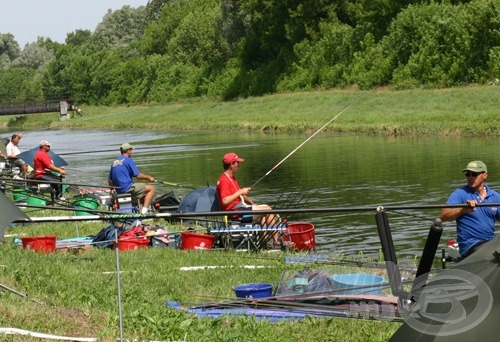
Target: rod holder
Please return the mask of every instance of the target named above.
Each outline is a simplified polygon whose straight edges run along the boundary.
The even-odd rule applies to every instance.
[[[378,207],[375,217],[385,262],[393,295],[401,297],[406,295],[402,288],[401,275],[400,275],[393,241],[388,219],[387,214],[382,207]]]

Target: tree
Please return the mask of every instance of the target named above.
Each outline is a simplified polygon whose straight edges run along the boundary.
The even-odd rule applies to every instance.
[[[76,46],[81,46],[87,42],[88,42],[91,36],[92,32],[89,30],[82,30],[78,29],[73,32],[68,33],[65,42],[66,44],[70,44]]]
[[[177,0],[150,0],[146,6],[146,17],[148,22],[150,23],[156,20],[160,17],[164,6],[168,3],[175,3],[179,1]]]
[[[0,69],[4,69],[10,66],[11,62],[19,56],[20,52],[19,44],[15,41],[14,36],[10,33],[5,34],[0,34]]]
[[[146,12],[144,6],[133,8],[129,6],[124,6],[120,9],[115,11],[108,10],[107,14],[103,17],[103,21],[97,25],[96,29],[92,37],[98,47],[104,48],[115,47],[122,47],[127,46],[134,41],[138,40],[143,35],[146,25]]]
[[[19,67],[13,67],[6,70],[0,70],[0,103],[5,104],[10,104],[31,103],[43,100],[43,92],[42,94],[40,79],[35,70],[31,68]]]
[[[49,50],[45,45],[44,40],[40,38],[35,42],[27,44],[21,52],[18,58],[15,59],[12,63],[12,67],[25,67],[35,69],[35,70],[40,68],[55,58],[53,51]]]

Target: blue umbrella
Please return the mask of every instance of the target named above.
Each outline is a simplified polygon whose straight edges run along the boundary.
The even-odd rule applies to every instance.
[[[215,187],[203,187],[192,191],[185,196],[182,200],[179,205],[178,212],[203,212],[220,211],[220,207],[217,199]]]
[[[25,161],[26,163],[32,167],[34,167],[33,161],[36,153],[39,151],[39,147],[36,147],[32,149],[24,152],[23,152],[18,155],[18,157]],[[53,152],[49,151],[48,153],[56,167],[59,167],[68,165],[68,164],[64,159]]]

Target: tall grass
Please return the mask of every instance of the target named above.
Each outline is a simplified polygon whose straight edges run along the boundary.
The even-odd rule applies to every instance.
[[[27,129],[39,129],[68,127],[78,129],[90,128],[109,129],[184,130],[208,130],[286,132],[294,133],[315,131],[336,116],[340,116],[323,130],[333,132],[385,135],[441,135],[498,136],[500,132],[500,109],[498,105],[498,86],[484,86],[429,90],[415,90],[395,91],[384,89],[366,91],[350,90],[316,91],[293,93],[285,93],[261,97],[241,99],[233,102],[215,102],[200,100],[173,104],[124,107],[84,107],[84,117],[77,116],[67,121],[58,121],[58,114],[49,114],[27,115],[27,120],[20,123],[11,120],[8,124]]]

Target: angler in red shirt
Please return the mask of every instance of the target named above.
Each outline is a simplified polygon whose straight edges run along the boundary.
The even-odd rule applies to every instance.
[[[62,183],[61,185],[62,176],[66,174],[66,171],[64,167],[59,167],[55,166],[51,158],[48,153],[50,151],[51,145],[47,140],[42,140],[39,144],[39,151],[35,155],[33,162],[34,164],[35,174],[34,178],[37,180],[43,180],[57,182],[55,183],[50,183],[54,193],[55,199],[60,200],[66,200],[62,196]],[[53,172],[60,174],[58,175],[54,174]]]
[[[218,179],[216,188],[218,200],[222,211],[235,210],[250,210],[254,211],[265,210],[273,210],[268,204],[256,204],[248,195],[252,189],[248,187],[242,188],[241,189],[234,175],[238,172],[240,162],[244,162],[244,159],[239,157],[234,153],[226,153],[223,158],[223,165],[224,171]],[[280,220],[278,216],[271,214],[259,214],[256,212],[252,218],[252,222],[256,222],[262,225],[276,225]],[[273,239],[275,244],[279,244],[278,238],[278,234],[273,234]]]

